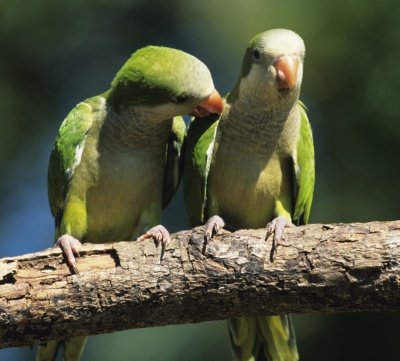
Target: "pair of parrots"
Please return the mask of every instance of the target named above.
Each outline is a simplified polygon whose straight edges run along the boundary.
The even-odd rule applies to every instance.
[[[117,74],[108,91],[79,103],[62,123],[51,154],[48,178],[48,190],[52,214],[55,218],[55,243],[62,248],[72,269],[79,272],[75,257],[81,242],[100,243],[152,238],[166,246],[170,239],[169,233],[161,224],[161,212],[174,195],[183,173],[184,196],[191,226],[206,224],[205,242],[222,227],[231,229],[267,227],[266,234],[272,236],[275,249],[285,227],[307,223],[312,201],[314,182],[314,154],[311,130],[304,107],[299,100],[305,50],[303,40],[291,30],[274,29],[255,36],[247,47],[238,81],[224,101],[215,89],[208,68],[195,57],[175,49],[151,46],[136,51]],[[228,321],[234,359],[280,361],[299,360],[291,321],[288,315],[232,319]],[[64,346],[64,361],[79,360],[86,340],[85,336],[51,342],[38,346],[37,361],[54,360],[60,345]],[[186,127],[181,115],[193,115],[186,138]]]

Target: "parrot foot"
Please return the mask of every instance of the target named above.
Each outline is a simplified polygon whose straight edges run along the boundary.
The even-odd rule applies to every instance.
[[[79,240],[69,235],[65,234],[59,238],[58,239],[55,245],[55,246],[59,246],[63,251],[67,258],[68,262],[68,263],[73,269],[76,274],[80,274],[79,273],[74,255],[75,253],[78,257],[79,255],[79,247],[82,246],[82,245]]]
[[[219,216],[215,215],[208,219],[208,220],[205,226],[206,229],[205,232],[204,238],[205,242],[208,242],[219,230],[225,226],[225,221]]]
[[[224,228],[228,230],[229,231],[235,231],[235,228],[224,221],[220,216],[216,215],[215,215],[208,219],[208,220],[205,226],[206,230],[205,231],[204,239],[207,243],[220,229]]]
[[[137,237],[137,241],[142,241],[151,238],[153,238],[158,246],[160,242],[161,242],[165,249],[170,242],[172,240],[168,231],[165,227],[161,225],[156,226],[152,228],[143,235],[138,238]]]
[[[275,217],[267,226],[267,232],[266,239],[268,239],[270,235],[274,234],[273,240],[273,244],[271,252],[271,261],[273,260],[273,256],[274,252],[277,252],[277,247],[280,240],[281,240],[284,228],[291,228],[295,227],[295,225],[286,219],[282,217]]]

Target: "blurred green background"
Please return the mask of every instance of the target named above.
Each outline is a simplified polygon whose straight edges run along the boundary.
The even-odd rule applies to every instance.
[[[304,79],[301,97],[308,107],[315,138],[317,177],[311,222],[345,222],[400,219],[399,161],[400,121],[399,115],[400,49],[400,1],[375,2],[337,0],[328,2],[253,0],[180,0],[49,1],[0,0],[0,162],[2,175],[0,179],[0,257],[12,256],[41,250],[52,245],[53,223],[47,200],[47,165],[51,147],[61,122],[71,108],[83,99],[106,91],[115,73],[135,50],[149,44],[176,47],[193,54],[205,62],[212,72],[217,89],[223,94],[230,90],[237,78],[245,46],[255,34],[273,28],[282,27],[294,30],[303,37],[307,50]],[[355,313],[351,314],[295,315],[295,323],[302,360],[400,360],[398,325],[400,321],[399,314]],[[225,321],[135,330],[90,337],[82,360],[230,360],[230,354]],[[165,212],[164,224],[172,231],[188,228],[181,192]],[[28,349],[0,349],[0,360],[34,360],[35,352]]]

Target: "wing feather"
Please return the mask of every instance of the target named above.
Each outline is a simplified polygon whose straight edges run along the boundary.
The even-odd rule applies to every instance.
[[[214,114],[204,118],[194,118],[189,125],[187,142],[185,160],[185,169],[183,178],[184,196],[187,213],[189,218],[189,222],[192,227],[202,224],[205,220],[205,211],[207,179],[210,166],[213,146],[215,139],[215,133],[219,118],[218,114]]]
[[[312,131],[306,112],[306,108],[303,103],[299,101],[298,105],[301,118],[300,137],[298,142],[296,159],[293,161],[295,181],[295,206],[293,218],[294,222],[298,224],[307,224],[309,217],[312,202],[315,179],[315,172],[314,149]]]
[[[70,112],[61,125],[53,147],[49,162],[48,177],[48,193],[51,211],[56,220],[56,228],[60,223],[68,191],[70,185],[76,169],[80,163],[85,144],[86,136],[92,124],[93,118],[93,106],[100,101],[105,101],[100,97],[94,97],[80,103],[74,108]]]
[[[166,152],[166,163],[164,180],[163,201],[163,209],[168,205],[178,188],[182,177],[185,151],[186,137],[186,125],[182,117],[179,116],[172,119],[171,132],[168,140]]]

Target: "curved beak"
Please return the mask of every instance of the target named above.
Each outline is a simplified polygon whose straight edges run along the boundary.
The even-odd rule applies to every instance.
[[[204,117],[209,115],[213,113],[221,114],[223,110],[223,106],[224,106],[223,100],[220,95],[217,91],[218,90],[214,89],[210,96],[207,98],[202,102],[196,106],[196,107],[189,115],[196,117]]]
[[[277,73],[277,80],[276,78],[278,88],[289,89],[293,89],[296,83],[297,79],[299,61],[296,56],[283,56],[276,61],[274,65],[276,69]]]

